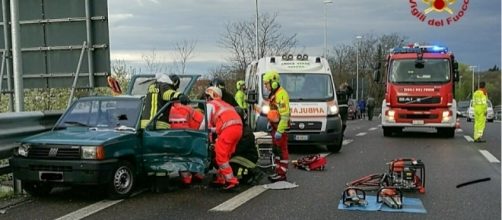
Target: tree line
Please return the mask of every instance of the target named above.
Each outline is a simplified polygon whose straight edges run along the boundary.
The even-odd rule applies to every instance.
[[[235,92],[235,82],[244,78],[245,70],[248,64],[255,60],[257,53],[260,57],[276,55],[303,53],[304,48],[297,47],[298,42],[296,33],[288,34],[282,31],[282,26],[276,21],[278,14],[261,14],[258,24],[258,54],[255,50],[255,19],[229,22],[225,24],[225,30],[221,35],[217,45],[227,50],[226,63],[209,69],[203,79],[207,82],[216,76],[226,80],[227,90]],[[380,60],[391,48],[403,46],[408,43],[408,37],[395,33],[380,35],[365,33],[363,37],[346,44],[338,44],[328,50],[327,58],[330,63],[333,78],[337,88],[341,83],[346,82],[356,90],[356,74],[357,68],[359,75],[359,92],[360,98],[365,98],[369,95],[380,101],[384,99],[385,87],[381,82],[375,82],[372,74]],[[184,74],[196,50],[197,40],[184,40],[174,44],[172,65],[168,65],[154,49],[150,54],[144,54],[142,58],[145,65],[145,73],[151,73],[162,72]],[[69,97],[69,88],[60,88],[56,89],[25,89],[25,111],[37,111],[64,110]],[[486,82],[489,96],[494,105],[500,105],[501,71],[496,65],[491,69],[477,73],[481,80]],[[460,79],[455,88],[455,96],[457,101],[471,99],[472,72],[467,64],[460,63],[459,67],[460,73]],[[144,73],[123,60],[114,60],[112,64],[111,71],[113,76],[119,81],[123,91],[127,91],[127,83],[132,75]],[[91,95],[111,95],[109,88],[77,89],[75,96],[79,97]],[[3,92],[0,96],[0,112],[9,112],[9,97]],[[474,75],[476,84],[478,75]],[[201,91],[196,91],[193,96]]]

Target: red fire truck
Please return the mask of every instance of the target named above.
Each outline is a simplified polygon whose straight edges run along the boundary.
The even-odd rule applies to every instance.
[[[454,98],[454,88],[455,83],[458,79],[458,63],[455,61],[454,56],[446,47],[434,46],[423,46],[415,44],[405,47],[392,49],[386,58],[385,73],[386,91],[382,106],[381,122],[384,136],[390,136],[394,133],[400,133],[404,127],[432,127],[437,129],[437,132],[447,137],[454,137],[456,126],[456,102]],[[380,81],[380,70],[375,71],[374,79]]]

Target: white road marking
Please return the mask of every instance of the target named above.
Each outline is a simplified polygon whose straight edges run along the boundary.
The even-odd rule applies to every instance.
[[[329,156],[331,153],[320,153],[320,156],[325,157]]]
[[[342,146],[344,146],[349,144],[354,141],[353,140],[353,139],[345,139],[344,141],[343,139]]]
[[[479,150],[480,153],[491,163],[500,163],[500,161],[488,151],[486,150]]]
[[[373,131],[379,128],[377,127],[373,127],[368,129],[369,131]]]
[[[210,211],[217,211],[228,212],[232,211],[241,205],[255,197],[266,191],[267,189],[262,186],[264,185],[257,185],[239,194],[219,205],[209,210]]]
[[[465,135],[464,134],[464,138],[469,142],[474,142],[473,138],[469,137],[471,136]]]
[[[355,135],[356,136],[363,136],[367,134],[366,132],[361,132]]]
[[[75,220],[82,219],[91,215],[97,212],[107,208],[123,201],[124,200],[115,200],[111,201],[107,200],[103,200],[96,203],[90,205],[81,209],[75,211],[66,215],[56,219],[57,220]]]

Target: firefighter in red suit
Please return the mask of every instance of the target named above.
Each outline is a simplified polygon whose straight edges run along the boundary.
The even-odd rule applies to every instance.
[[[239,115],[235,110],[234,107],[222,100],[222,93],[221,89],[215,86],[211,86],[205,90],[206,98],[208,101],[206,115],[207,113],[208,123],[211,131],[217,134],[217,137],[214,149],[215,155],[215,161],[218,168],[216,178],[213,183],[215,185],[221,185],[226,190],[235,188],[239,183],[237,178],[233,174],[232,168],[229,163],[231,156],[235,151],[237,144],[242,136],[243,124]]]

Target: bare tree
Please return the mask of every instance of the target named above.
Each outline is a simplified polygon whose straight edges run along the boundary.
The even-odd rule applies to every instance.
[[[143,60],[146,64],[146,66],[148,73],[152,74],[165,72],[167,70],[167,66],[165,60],[162,59],[162,57],[159,57],[155,49],[152,49],[152,50],[151,54],[143,54],[142,57]]]
[[[371,34],[365,34],[361,41],[355,40],[351,45],[343,44],[333,48],[334,54],[328,57],[330,62],[333,75],[336,84],[341,84],[342,82],[355,83],[356,75],[356,63],[357,53],[359,53],[359,60],[357,61],[359,64],[359,80],[364,80],[365,95],[371,95],[377,100],[382,100],[385,92],[385,86],[379,83],[374,81],[372,74],[378,62],[383,62],[383,58],[391,48],[403,46],[406,37],[404,37],[394,33],[389,35],[375,36]],[[382,56],[378,58],[379,48],[380,44]]]
[[[253,18],[251,21],[240,21],[228,23],[225,31],[222,35],[220,42],[221,46],[229,50],[231,55],[228,59],[232,68],[233,68],[240,78],[243,78],[246,67],[250,64],[252,60],[256,59],[255,46],[255,22]],[[288,36],[281,32],[281,25],[276,22],[277,14],[272,15],[266,14],[261,15],[258,22],[259,34],[258,38],[259,44],[258,53],[260,57],[271,55],[277,55],[289,53],[295,49],[297,41],[295,34]]]
[[[194,40],[184,40],[175,44],[175,51],[173,55],[174,57],[174,62],[180,71],[181,75],[185,74],[186,66],[189,59],[193,57],[193,52],[198,41]]]

